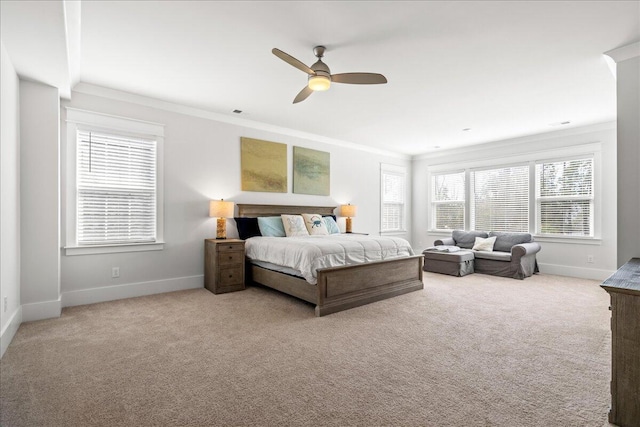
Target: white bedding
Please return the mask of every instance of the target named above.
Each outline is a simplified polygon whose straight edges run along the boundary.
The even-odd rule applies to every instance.
[[[253,237],[246,240],[245,245],[247,258],[253,261],[259,261],[272,264],[294,270],[299,276],[304,278],[311,284],[317,284],[317,269],[371,262],[413,255],[414,253],[408,241],[397,237],[367,236],[351,234],[334,234],[326,236],[283,237]]]

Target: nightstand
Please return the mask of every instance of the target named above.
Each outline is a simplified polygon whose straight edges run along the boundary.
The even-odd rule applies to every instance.
[[[342,233],[340,234],[345,234],[360,235],[369,235],[369,233],[362,233],[354,232],[348,233],[344,232],[346,233]]]
[[[217,294],[241,290],[245,289],[245,282],[244,278],[245,270],[245,260],[244,241],[236,239],[205,239],[205,288],[214,293]]]

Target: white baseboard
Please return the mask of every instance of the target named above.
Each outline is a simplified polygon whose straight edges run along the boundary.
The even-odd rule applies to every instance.
[[[586,268],[551,264],[539,263],[539,268],[541,273],[546,274],[575,277],[577,278],[588,279],[603,281],[614,273],[616,270],[609,270],[590,268]]]
[[[20,305],[14,312],[7,323],[4,329],[0,333],[0,359],[1,359],[15,335],[19,327],[22,322],[22,308]]]
[[[94,288],[74,291],[62,292],[62,306],[66,307],[96,303],[162,293],[183,290],[200,288],[204,287],[204,275],[197,275],[195,276],[190,276],[153,281],[132,283],[127,284]]]
[[[56,300],[54,300],[34,303],[22,304],[22,322],[34,321],[60,317],[62,307],[60,297]]]

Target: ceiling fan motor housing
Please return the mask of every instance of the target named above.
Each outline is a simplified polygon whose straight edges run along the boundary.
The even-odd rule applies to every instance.
[[[331,82],[331,75],[329,67],[319,59],[319,60],[310,67],[314,72],[316,74],[308,76],[308,87],[315,91],[321,91],[328,90],[330,86]]]

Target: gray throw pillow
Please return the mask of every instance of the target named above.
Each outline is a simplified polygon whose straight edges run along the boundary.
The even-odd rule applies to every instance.
[[[495,236],[497,237],[496,241],[494,245],[494,251],[510,252],[512,247],[517,244],[528,243],[533,241],[531,234],[527,233],[515,232],[493,232],[493,231],[488,234],[492,237]]]
[[[458,247],[467,249],[471,249],[475,243],[475,238],[477,237],[486,238],[490,236],[487,233],[482,231],[474,231],[454,230],[452,233],[452,237]]]

